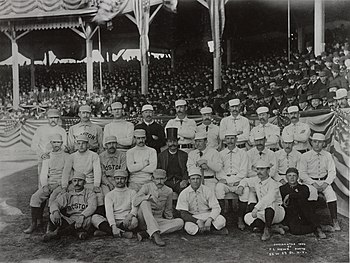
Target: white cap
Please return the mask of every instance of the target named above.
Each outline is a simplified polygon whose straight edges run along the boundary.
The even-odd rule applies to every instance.
[[[178,100],[176,101],[175,102],[175,107],[182,106],[188,105],[187,104],[185,100]]]
[[[257,115],[258,114],[265,113],[267,113],[269,112],[269,108],[264,106],[260,107],[256,110]]]
[[[200,111],[201,114],[207,114],[212,113],[212,108],[210,107],[203,107]]]
[[[153,106],[151,105],[143,105],[141,112],[148,110],[153,111],[154,111]]]
[[[123,107],[121,102],[115,102],[111,104],[112,111],[114,109],[122,109]]]
[[[232,106],[238,106],[240,104],[240,100],[238,99],[232,99],[230,101],[229,99],[229,104],[230,108]]]
[[[293,134],[282,134],[282,141],[288,143],[294,142],[294,138]]]
[[[287,112],[288,110],[288,113],[298,112],[299,110],[298,106],[292,106],[288,107]]]
[[[201,175],[201,171],[200,168],[196,167],[192,167],[189,171],[188,170],[189,176],[196,175]]]
[[[350,68],[350,59],[346,59],[344,63],[347,68]]]
[[[146,137],[146,131],[143,129],[135,129],[134,132],[134,136],[137,137]]]
[[[343,88],[339,89],[336,91],[336,96],[333,98],[336,100],[343,99],[341,98],[347,97],[347,90]]]
[[[62,142],[63,141],[62,136],[61,134],[53,134],[49,137],[51,142],[59,141]]]
[[[257,130],[254,134],[254,140],[259,140],[265,138],[265,134],[264,130],[260,129],[262,130]]]
[[[325,141],[325,135],[324,135],[320,133],[314,133],[310,139],[313,140]]]
[[[236,130],[234,129],[229,129],[231,130],[227,130],[225,134],[225,138],[227,136],[237,136],[238,135]]]
[[[195,134],[195,136],[194,140],[206,139],[207,137],[207,133],[203,132],[199,132]]]
[[[255,165],[256,168],[269,168],[271,167],[269,163],[262,159],[259,159]]]

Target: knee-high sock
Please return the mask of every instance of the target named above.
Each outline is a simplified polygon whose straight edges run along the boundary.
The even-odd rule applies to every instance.
[[[112,229],[106,221],[103,222],[98,225],[98,229],[110,235],[113,235]]]
[[[246,212],[247,208],[247,202],[244,202],[238,201],[238,217],[242,217],[243,218]]]
[[[225,201],[226,200],[222,199],[217,200],[219,201],[219,203],[221,210],[221,214],[222,216],[225,212]]]
[[[333,219],[337,219],[337,203],[338,202],[335,201],[327,203],[328,207],[330,211],[331,217]]]
[[[271,227],[275,213],[275,211],[271,208],[266,208],[265,211],[265,226],[269,228]]]
[[[264,223],[261,219],[255,219],[251,225],[249,225],[253,228],[257,227],[258,228],[261,230],[263,229],[265,224]]]
[[[105,217],[106,216],[105,207],[104,205],[100,205],[102,206],[98,206],[95,212],[95,214],[97,214],[101,215]]]
[[[256,204],[257,203],[252,203],[248,204],[246,211],[247,209],[246,213],[247,211],[247,213],[252,212]]]

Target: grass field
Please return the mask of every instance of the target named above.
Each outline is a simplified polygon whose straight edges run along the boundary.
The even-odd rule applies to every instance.
[[[53,262],[57,261],[64,262],[269,262],[294,262],[349,262],[349,224],[347,218],[340,217],[342,232],[326,233],[328,238],[320,241],[312,234],[304,236],[294,236],[288,233],[284,236],[274,234],[270,240],[266,242],[260,241],[260,234],[251,233],[247,230],[240,232],[230,220],[228,227],[230,232],[228,236],[219,236],[209,235],[192,237],[183,232],[163,236],[168,246],[161,249],[148,240],[140,243],[135,239],[130,240],[107,237],[96,238],[92,237],[85,241],[78,240],[74,237],[66,237],[46,243],[41,242],[44,229],[29,236],[22,232],[27,227],[30,221],[30,215],[29,200],[31,195],[36,189],[37,184],[36,167],[33,167],[0,179],[0,200],[7,200],[7,204],[20,209],[24,215],[10,216],[4,214],[0,207],[0,250],[0,262]]]

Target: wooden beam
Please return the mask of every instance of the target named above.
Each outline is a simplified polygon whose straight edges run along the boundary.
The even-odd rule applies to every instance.
[[[152,13],[149,20],[149,24],[151,24],[156,14],[158,13],[162,6],[162,4],[161,4],[159,5],[158,5],[157,9]]]
[[[70,29],[81,37],[85,39],[86,39],[86,34],[82,32],[75,28],[72,28]]]
[[[204,0],[197,0],[198,2],[208,9],[209,9],[208,3]]]
[[[137,25],[136,18],[129,14],[125,14],[126,17],[130,19],[128,20],[130,20],[136,25]]]

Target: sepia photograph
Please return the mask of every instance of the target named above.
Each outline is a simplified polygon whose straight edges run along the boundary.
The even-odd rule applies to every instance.
[[[49,263],[121,262],[158,263],[262,263],[346,263],[350,261],[349,236],[350,114],[350,0],[0,0],[0,262]]]

